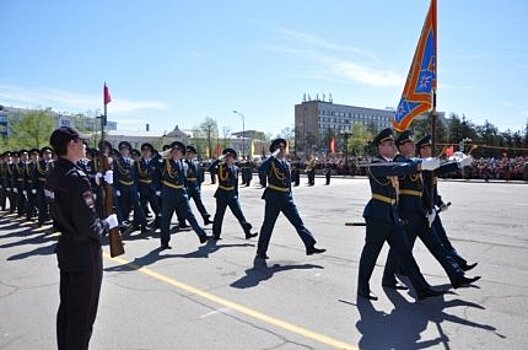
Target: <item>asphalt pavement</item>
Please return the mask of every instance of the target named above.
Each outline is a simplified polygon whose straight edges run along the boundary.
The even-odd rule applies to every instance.
[[[159,235],[148,237],[135,233],[126,239],[126,254],[114,259],[109,258],[108,246],[104,246],[104,277],[98,314],[91,342],[91,349],[420,349],[527,349],[528,342],[524,336],[528,325],[528,183],[440,182],[439,189],[445,200],[453,203],[449,210],[440,215],[454,246],[470,262],[480,263],[468,276],[483,276],[474,286],[452,290],[444,270],[418,240],[413,253],[428,282],[439,289],[448,290],[448,294],[422,302],[415,301],[410,292],[384,291],[381,286],[381,275],[388,247],[384,247],[371,281],[371,288],[381,298],[373,303],[355,299],[358,263],[366,228],[359,226],[345,226],[345,222],[362,222],[361,213],[370,196],[368,181],[364,178],[332,179],[331,186],[324,186],[324,178],[317,178],[315,187],[307,187],[305,178],[294,191],[295,200],[306,225],[313,233],[320,247],[328,249],[326,254],[307,256],[298,235],[284,216],[279,217],[272,237],[267,261],[254,260],[257,239],[245,240],[243,230],[231,213],[226,211],[221,241],[200,245],[193,231],[174,232],[171,239],[172,250],[159,251]],[[9,215],[0,215],[0,349],[55,349],[55,317],[59,300],[59,277],[54,249],[58,235],[49,233],[49,227],[38,228]],[[249,188],[240,188],[240,201],[246,217],[258,231],[263,220],[264,204],[260,187],[254,184]],[[204,203],[211,214],[215,212],[214,185],[204,184],[203,190]]]

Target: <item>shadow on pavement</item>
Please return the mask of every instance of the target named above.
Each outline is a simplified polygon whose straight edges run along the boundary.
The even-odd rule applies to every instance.
[[[210,254],[222,248],[241,247],[254,247],[254,244],[249,243],[237,244],[218,244],[217,241],[211,240],[206,243],[207,244],[201,246],[195,251],[183,254],[159,254],[162,252],[168,252],[167,250],[163,250],[159,247],[153,250],[144,256],[135,258],[132,262],[112,267],[106,268],[104,270],[109,272],[134,270],[144,266],[147,266],[157,261],[170,258],[208,258]]]
[[[371,301],[358,297],[356,305],[359,311],[360,318],[355,326],[362,335],[358,344],[358,348],[379,350],[390,349],[422,349],[434,346],[440,346],[445,349],[450,349],[449,338],[442,328],[442,323],[450,322],[493,332],[500,338],[505,339],[504,335],[498,333],[496,328],[490,325],[482,324],[447,313],[443,310],[452,307],[467,307],[485,309],[481,305],[458,299],[447,301],[442,297],[432,298],[422,302],[410,302],[404,298],[397,291],[385,290],[386,295],[394,305],[394,309],[389,313],[376,310]],[[429,322],[434,323],[438,333],[437,338],[425,340],[420,335],[427,327]],[[353,305],[354,304],[341,300],[341,302]]]
[[[320,265],[311,264],[285,265],[275,264],[269,268],[265,259],[255,257],[252,268],[246,270],[246,275],[242,277],[238,280],[230,284],[231,287],[243,289],[257,286],[261,282],[269,279],[277,272],[299,269],[324,269],[324,267]]]

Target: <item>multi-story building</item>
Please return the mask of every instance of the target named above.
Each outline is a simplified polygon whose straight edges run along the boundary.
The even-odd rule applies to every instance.
[[[296,151],[302,153],[310,152],[326,146],[326,134],[331,133],[337,135],[344,132],[351,132],[353,124],[359,123],[374,132],[391,126],[395,113],[394,109],[378,109],[338,104],[331,102],[316,100],[311,101],[305,101],[300,104],[295,105],[295,143]]]

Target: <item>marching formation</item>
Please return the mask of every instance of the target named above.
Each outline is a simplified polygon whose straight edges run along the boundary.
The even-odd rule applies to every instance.
[[[137,229],[144,236],[160,230],[160,250],[170,249],[172,216],[176,213],[179,229],[190,226],[197,236],[199,243],[221,239],[223,218],[228,207],[240,224],[246,240],[258,237],[256,259],[267,259],[270,240],[278,216],[282,212],[294,227],[309,256],[327,251],[316,246],[316,239],[303,222],[292,195],[292,182],[298,182],[297,175],[288,160],[288,142],[281,138],[271,141],[269,157],[260,164],[259,172],[266,186],[262,196],[265,202],[264,216],[259,235],[245,216],[239,198],[239,175],[243,174],[243,183],[247,185],[248,174],[234,164],[238,157],[236,150],[227,147],[209,169],[218,186],[215,193],[216,205],[214,219],[202,201],[201,188],[205,172],[196,159],[197,150],[178,141],[166,146],[159,152],[149,143],[141,144],[141,150],[134,150],[129,142],[123,140],[115,150],[109,142],[101,142],[98,149],[87,148],[85,137],[72,128],[63,127],[54,131],[50,139],[51,147],[0,154],[0,208],[26,220],[36,220],[39,226],[53,222],[55,230],[61,233],[57,247],[57,253],[61,275],[61,301],[57,322],[59,348],[87,348],[95,318],[102,277],[102,262],[101,247],[103,236],[112,229],[119,228],[124,238]],[[359,264],[357,296],[375,301],[378,297],[371,291],[369,282],[378,257],[385,241],[390,245],[382,280],[382,288],[404,290],[409,287],[397,280],[409,281],[419,301],[445,293],[432,288],[425,279],[412,253],[414,242],[418,237],[444,269],[453,288],[469,285],[481,277],[468,277],[464,274],[478,264],[469,264],[454,248],[448,238],[439,214],[449,208],[437,191],[436,176],[462,168],[473,161],[471,156],[452,161],[444,161],[432,156],[431,137],[427,136],[415,143],[409,130],[394,137],[392,129],[384,129],[372,141],[378,152],[367,167],[372,197],[365,207],[366,237]],[[104,218],[104,186],[111,186],[113,214]],[[190,207],[191,198],[204,222],[201,226]],[[212,224],[212,235],[207,235],[203,227]],[[309,175],[309,185],[313,185],[313,174]],[[72,313],[72,304],[81,311]]]

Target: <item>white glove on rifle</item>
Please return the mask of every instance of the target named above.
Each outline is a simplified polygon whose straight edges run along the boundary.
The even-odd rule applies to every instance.
[[[437,158],[427,158],[423,160],[422,161],[420,165],[421,165],[421,170],[433,171],[434,170],[440,167],[440,160]]]
[[[24,196],[27,195],[27,191],[25,190],[22,191],[22,192]]]
[[[276,149],[271,155],[272,157],[276,157],[280,151],[280,147]]]
[[[95,182],[99,187],[101,180],[100,180],[103,176],[103,174],[99,172],[97,174],[96,172],[95,178]]]
[[[111,170],[107,170],[103,177],[105,182],[110,185],[113,184],[113,171]]]
[[[104,221],[108,224],[110,230],[118,226],[118,222],[117,215],[115,214],[111,214],[113,215],[108,216]]]
[[[35,195],[37,192],[37,190],[36,189],[32,189],[31,192],[31,193]]]
[[[13,192],[17,194],[18,194],[18,189],[17,188],[13,188]]]
[[[159,196],[157,197],[161,196],[161,191],[157,191],[155,192],[156,196]]]
[[[436,214],[436,210],[432,210],[432,211],[427,213],[426,216],[426,217],[428,221],[429,228],[431,227],[434,220],[435,220]]]
[[[116,190],[115,193],[117,197],[120,197],[121,195],[120,191],[118,190]]]
[[[465,157],[458,160],[458,165],[460,169],[465,168],[463,167],[469,166],[471,165],[474,159],[471,155],[467,155],[469,156],[465,156]]]

